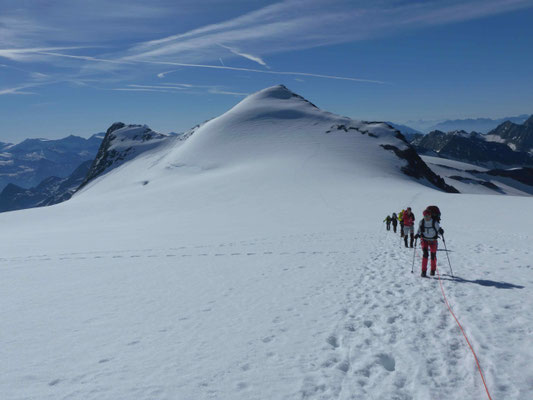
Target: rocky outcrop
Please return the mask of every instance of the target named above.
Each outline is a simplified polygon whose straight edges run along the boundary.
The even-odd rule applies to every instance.
[[[80,186],[82,188],[91,181],[106,172],[121,165],[126,161],[134,158],[140,154],[156,147],[166,140],[176,136],[158,133],[151,130],[147,125],[127,125],[121,122],[116,122],[109,127],[86,177]]]
[[[533,168],[523,167],[525,168],[518,168],[505,170],[501,169],[495,169],[483,172],[475,171],[466,171],[474,174],[487,174],[487,175],[504,177],[513,179],[521,183],[531,186],[533,186]]]
[[[469,133],[462,131],[458,131],[445,133],[440,131],[434,131],[424,136],[412,140],[412,144],[420,154],[437,155],[441,157],[465,162],[490,168],[502,166],[504,167],[511,166],[533,166],[533,156],[523,152],[514,151],[505,144],[491,141],[487,141],[485,136],[475,132]]]
[[[347,133],[356,132],[376,139],[380,137],[380,132],[387,131],[393,133],[395,138],[400,140],[398,146],[391,144],[381,144],[382,149],[393,151],[396,156],[407,163],[400,169],[403,173],[418,180],[424,179],[430,184],[441,190],[450,193],[460,193],[457,189],[450,185],[446,184],[443,178],[433,172],[420,157],[414,147],[410,145],[403,134],[392,126],[387,123],[381,122],[374,122],[360,121],[356,124],[354,120],[351,124],[337,124],[331,127],[326,133],[328,134],[338,130]]]
[[[384,149],[393,151],[398,157],[406,161],[408,164],[401,168],[406,175],[419,179],[426,179],[429,183],[446,192],[451,193],[459,193],[459,191],[453,186],[446,184],[443,178],[433,172],[421,158],[413,147],[409,146],[405,149],[400,149],[392,145],[381,145]]]
[[[504,122],[495,129],[489,132],[487,135],[488,140],[492,140],[501,141],[514,150],[529,153],[533,155],[533,115],[522,124],[518,124],[508,121]]]

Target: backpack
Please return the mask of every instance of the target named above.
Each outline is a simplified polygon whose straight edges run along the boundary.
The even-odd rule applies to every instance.
[[[425,209],[428,210],[430,212],[433,219],[435,221],[440,223],[441,215],[441,213],[438,207],[431,205],[433,206],[429,206]]]
[[[435,222],[440,222],[441,217],[441,213],[438,207],[436,206],[429,206],[425,209],[430,212],[432,217],[432,227],[436,232]],[[424,219],[422,219],[419,224],[420,230],[421,231],[423,231],[424,227]]]
[[[425,221],[423,218],[419,223],[419,230],[423,237],[423,234],[425,230]],[[435,224],[436,223],[435,219],[432,219],[432,227],[434,231],[435,229],[436,234],[437,235],[432,238],[429,239],[437,239],[438,235]]]

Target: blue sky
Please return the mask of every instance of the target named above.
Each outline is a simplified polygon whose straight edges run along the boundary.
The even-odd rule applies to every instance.
[[[112,122],[143,123],[160,132],[182,131],[224,112],[248,94],[281,82],[325,110],[355,118],[398,122],[479,117],[500,117],[533,113],[533,0],[376,0],[372,1],[314,0],[265,1],[259,0],[167,0],[137,1],[72,0],[38,1],[0,0],[0,141],[17,142],[28,137],[58,138],[73,134],[86,137],[105,130]]]

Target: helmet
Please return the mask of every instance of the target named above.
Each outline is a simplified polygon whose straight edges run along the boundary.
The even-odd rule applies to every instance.
[[[426,210],[423,211],[423,215],[425,216],[429,216],[427,215],[431,216],[431,212],[430,211],[426,209]]]

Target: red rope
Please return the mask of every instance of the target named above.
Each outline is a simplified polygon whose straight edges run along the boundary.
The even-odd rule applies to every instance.
[[[483,382],[489,400],[493,400],[489,392],[479,361],[475,352],[468,338],[461,325],[450,306],[444,291],[440,275],[438,268],[437,267],[437,272],[440,286],[445,302],[450,312],[454,318],[462,333],[475,359],[479,373]]]

